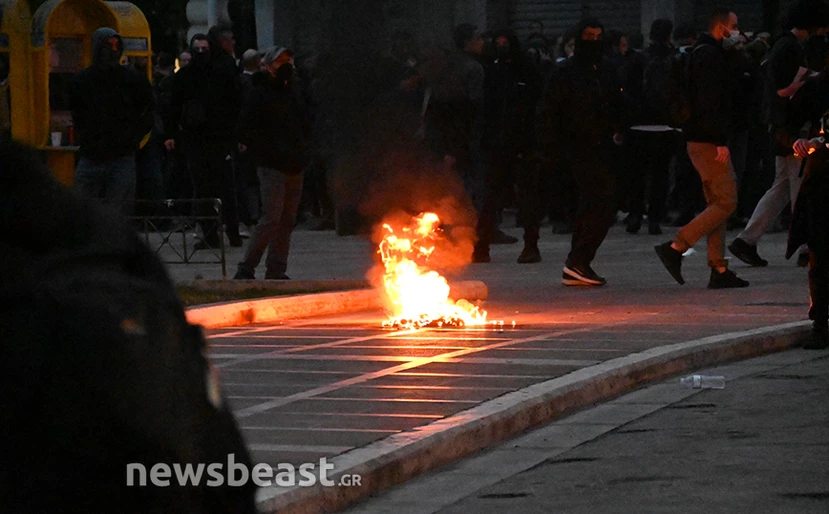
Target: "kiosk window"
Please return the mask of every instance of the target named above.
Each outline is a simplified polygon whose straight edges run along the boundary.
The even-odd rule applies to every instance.
[[[50,47],[50,65],[52,73],[77,73],[83,69],[83,40],[75,38],[57,38],[52,40]]]
[[[72,76],[83,69],[83,40],[78,38],[54,38],[50,44],[50,64],[49,87],[50,105],[52,111],[67,111],[69,107],[69,86]]]

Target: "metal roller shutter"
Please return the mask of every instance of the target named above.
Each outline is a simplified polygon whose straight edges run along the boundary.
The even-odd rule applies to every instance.
[[[641,0],[584,0],[585,14],[598,19],[604,26],[607,31],[612,30],[617,30],[629,35],[637,34],[641,32]]]
[[[731,0],[728,4],[728,8],[737,14],[740,27],[742,31],[761,31],[764,25],[763,20],[763,0]],[[706,30],[708,19],[712,10],[723,5],[719,0],[702,0],[696,2],[695,13],[695,24],[701,30]]]
[[[529,35],[528,28],[529,22],[535,19],[543,21],[545,36],[552,39],[563,33],[577,24],[582,16],[582,0],[514,0],[511,7],[510,18],[510,25],[522,41]]]

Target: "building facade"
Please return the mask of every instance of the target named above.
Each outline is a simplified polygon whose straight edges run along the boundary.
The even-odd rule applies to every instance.
[[[406,29],[414,34],[422,46],[450,46],[452,28],[456,23],[469,22],[484,28],[510,27],[522,38],[527,35],[527,27],[530,21],[538,19],[544,23],[546,35],[553,37],[564,32],[586,16],[598,18],[609,29],[616,29],[628,34],[646,33],[653,19],[666,18],[678,23],[690,23],[702,30],[711,8],[726,4],[739,15],[741,28],[754,31],[769,30],[775,25],[777,16],[794,0],[730,0],[724,3],[718,0],[371,0],[254,0],[258,48],[265,48],[277,44],[293,47],[299,54],[306,54],[327,46],[335,46],[340,42],[333,38],[340,30],[364,32],[360,39],[376,41],[380,48],[395,30]],[[186,10],[192,26],[190,32],[203,31],[213,23],[230,21],[227,12],[228,0],[190,0]]]

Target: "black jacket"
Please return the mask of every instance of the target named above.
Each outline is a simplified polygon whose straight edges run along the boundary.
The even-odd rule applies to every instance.
[[[484,132],[483,145],[490,149],[519,153],[528,152],[534,144],[535,109],[541,94],[541,79],[533,67],[526,63],[516,40],[513,36],[512,46],[514,50],[509,59],[496,59],[486,67],[484,90]]]
[[[822,147],[806,159],[805,176],[798,195],[791,221],[787,249],[786,258],[790,258],[802,244],[807,244],[811,250],[828,254],[829,252],[829,200],[829,149]]]
[[[239,119],[238,130],[238,142],[248,147],[251,157],[257,166],[272,168],[288,174],[301,173],[309,161],[308,143],[310,128],[303,104],[293,85],[280,84],[268,74],[261,73],[254,82],[254,86],[247,97]]]
[[[241,81],[237,68],[220,55],[205,65],[192,63],[182,68],[174,75],[170,89],[170,99],[168,111],[163,114],[166,138],[192,138],[199,141],[232,145],[241,102]]]
[[[722,44],[707,34],[702,34],[698,40],[695,50],[690,56],[689,77],[689,92],[691,116],[683,130],[686,141],[709,143],[719,146],[725,146],[732,131],[733,121],[732,96],[734,87],[734,76],[728,63]]]
[[[201,329],[189,325],[174,287],[154,252],[145,246],[127,220],[116,217],[58,184],[37,158],[18,146],[0,142],[0,220],[7,236],[0,265],[0,345],[4,355],[0,368],[0,420],[5,436],[16,443],[6,447],[0,460],[0,499],[16,513],[71,512],[166,513],[256,513],[253,484],[240,487],[156,487],[124,487],[128,463],[143,463],[148,469],[155,463],[227,463],[229,453],[250,467],[250,458],[229,408],[215,397]]]
[[[97,162],[104,162],[118,159],[136,151],[142,139],[152,130],[154,122],[154,101],[152,87],[148,79],[128,67],[118,66],[110,68],[103,66],[98,61],[99,49],[110,37],[118,35],[113,29],[99,29],[93,36],[93,64],[88,68],[76,74],[70,84],[70,107],[77,136],[81,156]]]
[[[554,157],[575,148],[586,148],[613,144],[612,138],[614,134],[621,131],[624,125],[623,114],[623,101],[621,87],[617,73],[605,58],[596,67],[580,62],[577,58],[566,60],[554,73],[543,99],[543,124],[540,136],[540,148],[549,157]]]

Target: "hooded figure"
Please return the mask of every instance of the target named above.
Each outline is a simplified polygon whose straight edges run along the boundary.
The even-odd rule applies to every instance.
[[[611,170],[612,150],[623,128],[623,102],[618,75],[601,52],[603,29],[598,20],[586,20],[579,26],[574,57],[564,62],[554,73],[543,98],[543,127],[540,144],[545,155],[556,167],[570,169],[579,192],[572,246],[563,271],[562,284],[570,286],[575,285],[602,286],[607,281],[589,267],[615,219],[616,206],[614,188],[615,177]]]
[[[152,128],[154,104],[151,86],[147,78],[120,64],[123,48],[120,35],[112,28],[100,28],[92,36],[93,61],[91,66],[74,76],[70,88],[70,107],[80,147],[80,155],[96,162],[110,161],[134,153],[138,148],[141,141]]]
[[[130,463],[142,464],[148,471],[156,463],[189,465],[226,464],[231,453],[238,464],[252,465],[237,425],[221,394],[206,357],[206,342],[199,327],[189,325],[176,292],[162,264],[123,218],[111,215],[58,184],[31,151],[13,143],[0,141],[0,221],[6,232],[0,268],[0,342],[5,356],[0,366],[0,386],[5,393],[0,400],[0,425],[15,444],[8,445],[0,459],[0,499],[16,513],[70,512],[169,513],[255,513],[254,485],[209,487],[203,477],[199,487],[181,487],[173,476],[169,487],[155,487],[146,472],[147,486],[127,486]]]
[[[112,28],[100,28],[92,36],[93,61],[91,66],[75,75],[71,81],[69,96],[70,108],[80,148],[80,157],[75,176],[75,187],[86,197],[101,199],[106,203],[114,205],[126,212],[132,211],[135,194],[135,154],[143,138],[152,130],[154,122],[154,100],[152,88],[147,78],[129,68],[120,65],[123,47],[120,35]]]

